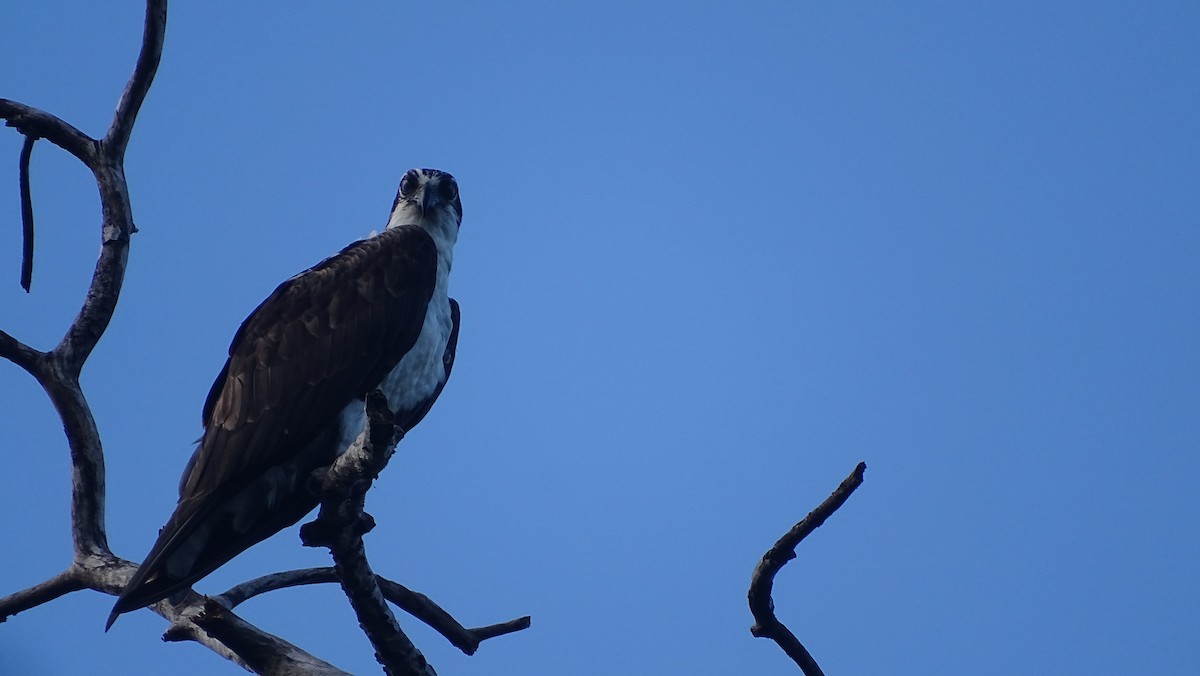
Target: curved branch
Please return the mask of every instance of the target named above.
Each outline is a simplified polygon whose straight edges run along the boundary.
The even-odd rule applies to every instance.
[[[134,120],[154,76],[160,58],[166,17],[166,0],[148,0],[142,49],[135,70],[115,115],[108,139],[99,143],[57,117],[12,101],[0,99],[0,117],[27,136],[22,154],[23,214],[26,225],[26,246],[31,245],[31,205],[28,196],[28,160],[33,139],[43,137],[71,152],[91,169],[97,181],[103,213],[102,246],[84,304],[57,347],[43,356],[5,334],[0,337],[0,353],[29,371],[45,389],[61,417],[71,450],[73,478],[72,503],[72,529],[76,562],[89,555],[109,555],[104,524],[105,474],[102,446],[90,407],[78,383],[82,366],[110,323],[124,279],[130,236],[135,230],[123,167],[124,152]],[[24,268],[32,262],[27,252]]]
[[[165,35],[167,12],[167,0],[148,0],[146,9],[142,47],[134,71],[118,104],[109,131],[103,142],[106,151],[119,162],[123,157],[136,117],[152,83],[160,61]]]
[[[130,236],[136,232],[122,162],[134,121],[151,84],[160,59],[166,19],[166,0],[148,0],[142,47],[135,70],[118,105],[105,141],[96,141],[56,116],[13,101],[0,98],[0,117],[27,137],[22,163],[25,170],[31,139],[44,138],[68,151],[92,170],[98,184],[103,216],[101,252],[83,306],[57,347],[48,353],[39,352],[0,330],[0,355],[27,370],[45,390],[60,415],[70,447],[72,463],[72,535],[75,558],[68,570],[42,583],[0,599],[0,618],[53,600],[69,592],[87,589],[118,595],[138,568],[134,563],[114,556],[108,548],[104,523],[105,471],[101,442],[91,410],[79,384],[79,371],[111,321],[124,279]],[[164,600],[151,609],[173,623],[168,633],[174,640],[194,640],[231,661],[266,674],[305,673],[338,674],[344,673],[290,644],[246,623],[230,612],[204,613],[206,599],[191,591],[177,605]]]
[[[750,631],[755,637],[771,638],[799,665],[806,676],[823,676],[823,672],[802,644],[775,615],[772,594],[774,578],[786,563],[796,557],[795,549],[801,541],[817,528],[844,503],[863,481],[866,464],[860,462],[855,469],[826,500],[794,526],[765,553],[753,574],[748,594],[749,605],[755,621]]]
[[[82,307],[61,341],[51,352],[65,372],[78,376],[84,363],[106,330],[114,312],[123,283],[128,259],[130,236],[135,230],[123,168],[118,164],[111,164],[105,156],[95,172],[101,199],[103,217],[101,249]]]
[[[72,484],[71,497],[71,531],[76,562],[90,556],[112,557],[107,540],[105,521],[106,471],[99,432],[92,412],[75,374],[64,371],[51,354],[47,368],[51,377],[38,379],[62,420],[70,451]]]
[[[98,142],[70,124],[51,114],[15,101],[0,98],[0,119],[4,119],[7,125],[28,136],[46,139],[70,153],[90,168],[94,168],[98,152]]]
[[[251,598],[274,591],[291,587],[339,582],[334,568],[330,567],[300,569],[265,575],[239,584],[218,595],[210,597],[215,601],[232,610]]]
[[[437,604],[424,595],[413,591],[395,582],[377,576],[377,580],[384,597],[437,631],[453,645],[468,655],[473,655],[484,640],[530,628],[531,618],[526,616],[505,622],[472,629],[466,628]]]
[[[375,576],[381,591],[387,600],[432,628],[467,655],[474,654],[482,641],[528,628],[531,623],[530,617],[526,616],[502,623],[471,629],[466,628],[435,602],[422,594],[381,576]],[[340,582],[334,567],[293,570],[264,576],[239,584],[212,599],[230,609],[255,596],[280,589],[297,586]]]
[[[103,216],[101,252],[82,308],[61,342],[54,350],[65,370],[78,376],[84,362],[103,334],[111,319],[123,284],[131,235],[136,232],[123,167],[123,159],[133,125],[157,70],[161,57],[167,14],[167,0],[148,0],[146,12],[142,47],[133,73],[120,100],[107,136],[99,145],[98,157],[91,166],[97,181],[101,199]]]

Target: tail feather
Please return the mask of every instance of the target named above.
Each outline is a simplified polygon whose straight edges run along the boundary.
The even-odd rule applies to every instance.
[[[299,491],[283,491],[274,493],[276,500],[265,502],[270,491],[256,492],[253,484],[231,500],[203,506],[198,510],[190,509],[186,501],[181,502],[148,555],[119,596],[106,623],[105,630],[109,629],[119,615],[151,605],[189,587],[250,547],[298,521],[316,506],[318,499],[301,486]]]

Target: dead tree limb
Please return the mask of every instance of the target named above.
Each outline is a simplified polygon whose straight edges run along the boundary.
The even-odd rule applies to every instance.
[[[786,563],[796,557],[795,549],[803,539],[824,523],[826,519],[836,511],[862,483],[866,467],[866,463],[859,463],[854,470],[825,501],[794,526],[767,551],[754,571],[748,593],[748,602],[756,624],[751,627],[752,636],[772,639],[801,669],[805,676],[823,676],[823,672],[807,650],[795,636],[775,615],[772,595],[774,578]]]
[[[336,574],[364,632],[374,647],[376,658],[390,676],[436,676],[436,672],[399,626],[368,563],[362,536],[374,527],[374,521],[364,510],[366,492],[387,463],[404,432],[395,424],[385,396],[374,390],[366,399],[367,428],[356,443],[344,453],[325,471],[318,471],[313,479],[322,501],[317,519],[301,527],[301,538],[305,545],[328,547],[334,561]]]
[[[29,169],[32,145],[43,138],[74,155],[94,173],[100,195],[102,214],[101,251],[81,309],[57,345],[45,353],[0,330],[0,356],[22,367],[43,387],[61,418],[72,458],[71,533],[74,553],[69,567],[40,584],[0,598],[0,620],[84,588],[118,596],[132,577],[138,565],[113,554],[108,545],[105,521],[105,467],[102,445],[92,411],[78,380],[83,366],[111,321],[123,284],[132,234],[136,233],[123,163],[133,126],[155,76],[162,51],[167,15],[167,0],[147,0],[142,48],[104,138],[96,140],[54,115],[12,100],[0,99],[0,118],[26,137],[19,160],[23,231],[22,286],[28,291],[31,279],[33,230]],[[336,564],[331,573],[340,580],[382,664],[390,674],[435,674],[400,630],[387,603],[388,598],[435,628],[466,653],[472,655],[481,641],[529,627],[529,617],[469,631],[428,598],[374,575],[367,563],[361,537],[373,524],[363,510],[365,492],[391,455],[399,438],[383,397],[376,392],[368,404],[369,429],[358,446],[342,456],[322,477],[323,510],[309,529],[315,540],[329,545]],[[243,599],[283,585],[284,574],[243,584],[212,600],[188,590],[181,599],[162,600],[149,608],[172,623],[163,639],[196,641],[233,662],[259,674],[346,674],[299,648],[240,619],[231,609]]]
[[[526,616],[502,623],[474,628],[466,628],[435,602],[422,594],[381,576],[377,576],[377,582],[385,598],[400,609],[431,627],[464,653],[472,656],[484,640],[526,629],[532,624],[530,617]],[[239,584],[212,599],[228,608],[234,608],[254,596],[284,588],[314,584],[341,583],[333,567],[323,567],[287,571],[264,576]]]
[[[101,441],[91,409],[78,381],[82,367],[111,320],[123,284],[132,233],[136,232],[122,163],[133,126],[152,82],[161,56],[167,16],[167,0],[148,0],[141,48],[135,69],[120,99],[105,138],[96,140],[54,115],[12,100],[0,99],[0,119],[26,137],[21,158],[22,177],[28,181],[28,158],[33,140],[46,139],[81,160],[95,175],[102,206],[101,251],[82,307],[56,347],[42,353],[0,330],[0,355],[21,367],[41,384],[62,419],[72,459],[71,532],[74,554],[68,569],[42,583],[0,599],[0,621],[71,592],[87,588],[114,595],[122,589],[138,566],[113,554],[108,546],[104,516],[105,494],[105,467]],[[274,636],[247,625],[228,612],[221,626],[224,635],[269,648],[277,657],[271,669],[259,673],[306,673],[294,667],[317,665],[312,673],[334,673],[338,670]],[[180,628],[175,635],[201,643],[230,660],[249,668],[253,661],[205,630],[191,621],[202,609],[204,598],[193,594],[177,606],[162,601],[152,609]],[[32,213],[31,197],[23,197],[22,213]],[[23,269],[31,265],[28,249],[32,240],[27,237]],[[32,221],[25,215],[26,230]]]
[[[98,141],[53,115],[7,99],[0,99],[0,117],[26,137],[21,164],[26,164],[32,140],[42,137],[70,152],[91,169],[96,179],[102,206],[101,251],[83,305],[57,346],[43,354],[6,334],[0,339],[0,355],[18,363],[35,377],[47,393],[63,421],[71,451],[73,470],[72,497],[72,530],[76,567],[83,567],[91,556],[111,560],[104,523],[105,480],[102,447],[91,410],[78,383],[83,364],[110,323],[123,284],[131,236],[135,230],[123,165],[129,135],[160,61],[165,31],[166,0],[151,0],[147,4],[142,45],[135,70],[115,112],[106,137]],[[24,197],[22,211],[31,216],[32,206]],[[23,269],[31,264],[31,258],[23,261]],[[22,170],[28,180],[28,166]]]

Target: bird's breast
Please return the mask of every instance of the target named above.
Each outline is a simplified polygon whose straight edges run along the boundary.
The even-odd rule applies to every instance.
[[[435,295],[428,306],[422,328],[414,345],[385,377],[381,383],[380,388],[387,398],[389,406],[399,419],[403,420],[413,411],[423,406],[447,378],[443,359],[452,327],[452,322],[448,298]]]
[[[378,388],[387,397],[389,407],[399,421],[410,417],[413,411],[422,407],[428,399],[434,395],[447,376],[443,358],[452,328],[452,323],[448,298],[435,297],[428,306],[421,330],[415,343],[399,362],[381,381]],[[340,413],[337,420],[337,455],[345,452],[358,438],[364,429],[366,421],[364,401],[355,397]]]

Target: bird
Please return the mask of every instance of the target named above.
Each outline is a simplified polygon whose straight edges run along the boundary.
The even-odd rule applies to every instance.
[[[147,556],[120,594],[106,623],[106,632],[121,614],[153,604],[184,590],[253,545],[295,523],[319,504],[319,497],[307,488],[310,473],[329,464],[354,443],[365,426],[365,396],[377,390],[384,393],[397,425],[406,432],[422,420],[447,383],[456,355],[460,316],[459,304],[448,296],[448,279],[463,212],[457,182],[451,174],[435,169],[411,169],[402,176],[385,230],[350,244],[336,254],[283,282],[245,319],[231,341],[227,359],[210,390],[202,410],[203,434],[181,477],[178,503]]]

